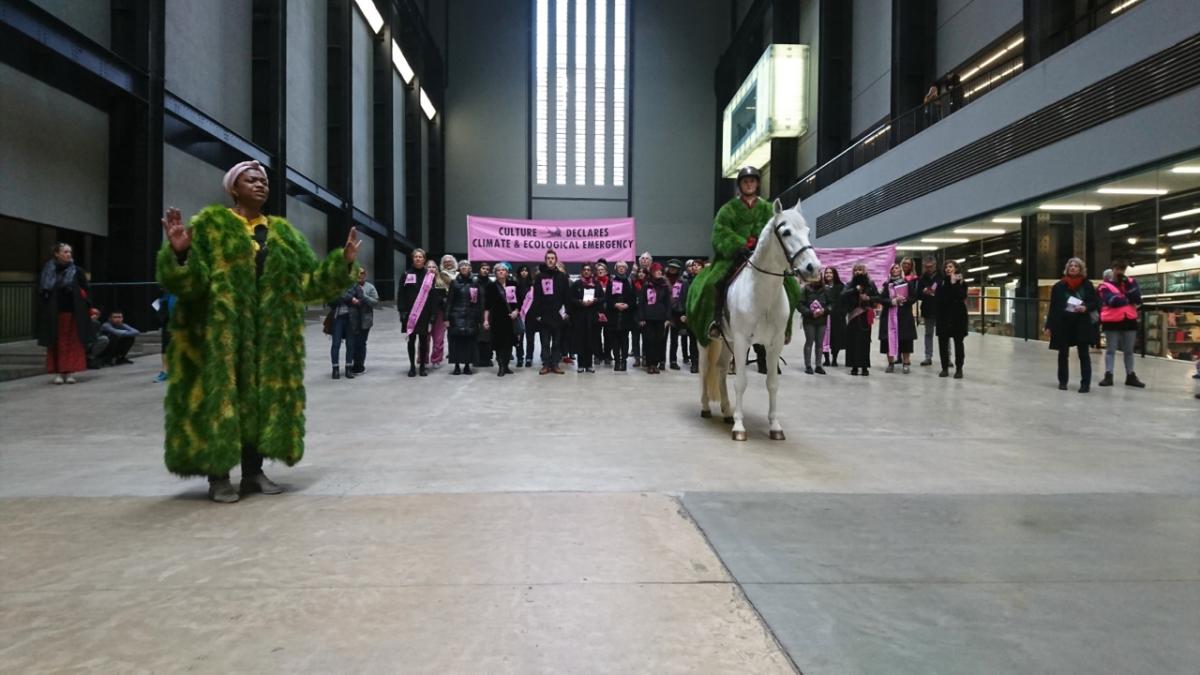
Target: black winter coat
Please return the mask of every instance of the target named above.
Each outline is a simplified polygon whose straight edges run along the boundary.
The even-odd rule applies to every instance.
[[[667,321],[670,317],[670,299],[671,287],[664,278],[647,282],[639,292],[638,311],[638,320],[647,322],[656,321]]]
[[[85,270],[77,265],[73,281],[68,287],[51,290],[40,290],[42,301],[38,318],[38,345],[51,348],[57,344],[58,319],[61,305],[68,301],[72,303],[71,308],[80,342],[86,346],[94,342],[95,338],[89,313],[91,305],[88,295],[88,284]],[[54,259],[47,264],[54,265]]]
[[[827,286],[830,301],[829,314],[829,342],[831,351],[840,351],[845,349],[846,343],[846,307],[842,299],[844,284],[840,283],[835,283]]]
[[[606,298],[603,287],[593,282],[590,288],[595,292],[594,303],[588,307],[583,304],[584,289],[588,287],[581,278],[572,283],[570,299],[572,321],[577,324],[590,326],[598,324],[600,315],[605,309]]]
[[[562,326],[564,320],[560,312],[565,309],[569,301],[570,283],[568,276],[556,269],[552,270],[541,264],[533,284],[534,299],[529,314],[537,319],[541,324],[552,327]]]
[[[836,303],[832,301],[829,288],[823,285],[819,288],[814,288],[805,283],[801,288],[797,309],[801,315],[803,323],[811,325],[824,323],[832,307]],[[820,317],[815,317],[812,305],[814,301],[819,303],[823,311]]]
[[[485,291],[489,328],[488,332],[490,340],[496,347],[497,351],[503,353],[512,346],[514,338],[514,321],[509,315],[520,307],[518,288],[514,283],[509,282],[506,286],[501,286],[497,281],[488,285]],[[508,289],[512,290],[512,302],[509,302],[509,293]]]
[[[916,279],[916,296],[920,301],[919,306],[920,316],[933,320],[937,315],[939,304],[936,298],[938,290],[946,283],[946,279],[940,274],[936,273],[930,276],[922,275]],[[929,295],[925,294],[925,289],[932,289],[933,293]]]
[[[397,307],[402,325],[406,325],[409,315],[414,307],[426,277],[429,273],[423,268],[408,268],[399,282],[399,288],[397,292]],[[430,322],[438,308],[433,286],[431,288],[429,294],[417,320],[415,332],[420,333],[428,331]]]
[[[1099,297],[1092,283],[1085,279],[1076,291],[1071,292],[1064,281],[1060,280],[1051,290],[1050,306],[1045,325],[1051,331],[1050,350],[1066,349],[1075,346],[1090,346],[1098,342],[1098,324],[1092,322],[1091,312],[1099,312],[1100,304]],[[1087,310],[1086,312],[1067,312],[1068,299],[1071,295],[1080,298]]]
[[[473,337],[478,335],[479,330],[482,319],[482,309],[484,301],[483,293],[473,278],[465,278],[460,275],[453,280],[447,294],[446,315],[449,335],[457,337]]]
[[[624,330],[633,330],[637,323],[637,294],[632,281],[628,277],[610,276],[605,290],[606,308],[609,324],[612,327]],[[624,312],[617,308],[618,302],[627,305]]]
[[[966,306],[967,286],[964,282],[952,283],[945,279],[941,279],[935,291],[932,307],[933,314],[936,318],[936,331],[938,336],[957,337],[966,337],[968,332],[969,320]],[[923,314],[928,310],[922,309]]]
[[[915,319],[912,308],[914,303],[911,301],[916,297],[915,288],[916,284],[915,280],[896,284],[889,281],[883,285],[880,301],[883,306],[883,310],[880,315],[878,339],[886,342],[889,328],[890,310],[893,304],[894,290],[895,286],[907,286],[909,300],[902,304],[897,304],[898,326],[898,340],[917,340],[917,331]]]

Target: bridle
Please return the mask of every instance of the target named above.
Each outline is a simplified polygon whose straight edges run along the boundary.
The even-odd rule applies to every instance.
[[[753,270],[763,274],[784,278],[797,276],[795,265],[795,261],[806,252],[815,248],[811,245],[804,245],[793,254],[787,257],[788,268],[785,272],[781,273],[765,270],[755,265],[751,259],[747,259],[747,263]],[[782,224],[777,217],[777,222],[772,228],[772,232],[780,247],[786,253],[787,249],[779,232]]]

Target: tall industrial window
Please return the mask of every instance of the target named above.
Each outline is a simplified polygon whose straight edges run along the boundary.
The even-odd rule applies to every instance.
[[[542,194],[557,192],[559,187],[572,194],[580,194],[579,188],[624,188],[626,180],[626,162],[627,0],[533,0],[535,5],[534,106],[534,151],[532,155],[535,185]]]

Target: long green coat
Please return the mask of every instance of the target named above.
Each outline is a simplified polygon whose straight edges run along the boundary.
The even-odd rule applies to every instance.
[[[304,315],[306,302],[323,302],[353,284],[353,266],[346,263],[340,248],[320,262],[303,236],[283,218],[269,218],[268,251],[261,276],[256,278],[254,245],[242,221],[225,206],[209,206],[191,220],[192,244],[183,265],[166,242],[157,257],[158,281],[179,299],[169,320],[172,339],[167,354],[169,377],[165,402],[165,464],[172,473],[182,476],[221,476],[239,463],[243,445],[253,446],[264,456],[293,465],[302,458],[304,446]]]
[[[696,327],[696,338],[703,346],[708,344],[707,328],[713,320],[716,286],[728,272],[737,251],[745,246],[749,237],[758,235],[773,215],[772,203],[764,199],[758,199],[753,207],[747,207],[740,197],[735,197],[723,205],[715,217],[712,237],[713,261],[698,274],[690,286],[687,301],[688,325]],[[790,305],[794,310],[800,293],[800,284],[793,278],[786,278],[785,285]],[[791,331],[791,319],[789,315],[788,335]]]

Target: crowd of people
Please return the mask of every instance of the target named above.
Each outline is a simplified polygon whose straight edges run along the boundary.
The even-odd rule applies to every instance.
[[[436,263],[418,248],[397,287],[397,311],[408,342],[409,377],[423,377],[444,365],[453,366],[452,375],[471,375],[486,367],[501,377],[537,363],[540,374],[562,374],[566,365],[588,375],[601,366],[616,372],[628,371],[629,359],[649,375],[683,367],[698,373],[699,346],[685,311],[689,286],[707,261],[670,259],[664,267],[645,252],[632,264],[602,260],[583,265],[573,280],[552,250],[540,266],[478,263],[445,255]],[[876,349],[887,373],[912,373],[914,352],[921,355],[920,366],[938,365],[938,377],[963,379],[968,328],[967,286],[958,263],[949,259],[939,268],[936,258],[927,255],[921,262],[906,257],[891,267],[887,279],[872,280],[865,265],[854,265],[850,280],[843,281],[836,267],[826,268],[820,278],[803,285],[795,308],[803,338],[804,374],[827,375],[827,368],[846,366],[851,376],[869,376]],[[1116,259],[1097,286],[1087,279],[1083,260],[1072,258],[1052,291],[1045,327],[1052,349],[1058,352],[1060,389],[1067,389],[1070,350],[1077,350],[1081,373],[1080,392],[1091,390],[1091,349],[1100,346],[1101,332],[1105,337],[1105,374],[1099,386],[1112,386],[1116,352],[1123,354],[1127,387],[1144,388],[1133,367],[1141,292],[1135,280],[1125,275],[1126,263]],[[333,377],[364,372],[366,335],[379,297],[362,272],[359,283],[331,304]],[[338,342],[347,341],[346,366],[338,367]],[[540,345],[540,358],[535,359],[535,342]]]
[[[605,259],[583,265],[577,278],[571,278],[553,250],[536,269],[524,264],[514,269],[508,262],[474,264],[447,254],[435,263],[422,248],[411,253],[411,263],[398,280],[396,303],[402,332],[406,334],[409,377],[426,377],[432,369],[453,365],[452,375],[471,375],[481,368],[495,368],[498,377],[514,374],[513,368],[533,367],[538,342],[540,374],[563,374],[563,365],[574,365],[580,373],[595,373],[597,367],[611,367],[615,372],[627,371],[629,359],[650,374],[686,366],[697,373],[699,349],[684,312],[690,283],[704,266],[703,260],[669,260],[664,267],[645,252],[632,267],[624,260],[609,264]],[[356,284],[330,303],[325,332],[331,336],[332,378],[351,377],[364,371],[366,338],[362,326],[370,326],[379,295],[365,280],[365,270]],[[340,360],[342,342],[347,344],[344,360]]]
[[[326,321],[334,378],[366,372],[367,341],[380,297],[356,259],[361,242],[352,227],[344,245],[320,260],[299,231],[284,219],[262,213],[270,192],[266,169],[249,159],[230,168],[221,183],[234,205],[211,204],[186,223],[179,209],[168,208],[163,216],[164,242],[156,257],[157,277],[165,292],[157,308],[164,330],[164,459],[167,470],[180,477],[206,477],[212,501],[232,504],[248,493],[277,494],[283,490],[262,472],[265,458],[292,466],[304,457],[304,305],[334,297]],[[418,248],[398,285],[396,309],[408,342],[409,377],[428,376],[430,368],[453,363],[455,376],[493,367],[501,378],[534,363],[534,335],[540,343],[540,374],[562,374],[564,363],[588,374],[603,366],[625,372],[630,357],[650,375],[683,364],[698,372],[698,329],[706,343],[720,326],[722,290],[756,246],[755,230],[770,220],[770,209],[758,197],[758,169],[746,166],[738,175],[739,194],[723,207],[714,226],[714,261],[708,271],[701,260],[657,262],[646,252],[633,264],[600,260],[585,265],[573,280],[552,250],[538,267],[479,264],[445,255],[436,263]],[[869,376],[873,334],[891,372],[909,373],[920,320],[925,324],[923,365],[932,365],[934,337],[938,344],[942,378],[950,376],[950,346],[954,346],[954,378],[963,378],[967,288],[956,263],[927,257],[919,274],[910,258],[893,265],[879,285],[859,263],[844,283],[832,267],[800,289],[784,284],[804,331],[805,371],[818,376],[837,365],[842,351],[852,376]],[[1067,389],[1071,348],[1079,352],[1082,393],[1090,388],[1090,351],[1103,329],[1109,341],[1102,387],[1112,385],[1116,349],[1123,351],[1127,386],[1144,387],[1133,370],[1133,348],[1141,294],[1118,260],[1097,288],[1088,279],[1083,261],[1072,257],[1052,291],[1045,329],[1058,356],[1060,389]],[[70,245],[58,243],[39,277],[41,309],[38,343],[46,348],[46,368],[56,384],[75,383],[74,374],[87,368],[88,355],[111,364],[125,363],[138,333],[114,310],[101,325],[89,293],[87,273],[74,262]],[[241,484],[233,486],[229,471],[241,464]],[[273,311],[261,311],[268,297]]]
[[[579,373],[593,373],[600,366],[626,372],[632,356],[633,366],[651,374],[687,366],[691,373],[698,372],[699,347],[685,310],[689,286],[705,265],[705,260],[669,260],[665,267],[646,252],[633,264],[601,260],[583,265],[573,281],[553,250],[535,271],[526,265],[473,263],[446,255],[435,264],[423,249],[416,249],[398,285],[396,304],[403,333],[407,333],[408,377],[426,377],[432,369],[453,364],[452,375],[471,375],[481,368],[494,368],[499,378],[534,364],[534,341],[540,344],[539,374],[562,374],[564,365],[573,365]],[[892,267],[889,278],[879,285],[869,278],[865,265],[856,265],[847,283],[832,266],[819,278],[803,286],[797,308],[804,337],[804,373],[826,375],[825,367],[838,367],[842,351],[852,376],[870,376],[872,335],[877,335],[879,353],[887,359],[887,372],[909,373],[920,320],[924,325],[924,366],[933,365],[933,347],[936,336],[942,376],[963,379],[964,339],[967,333],[966,284],[956,262],[948,261],[941,270],[930,256],[918,275],[914,261],[907,258]],[[365,280],[365,270],[357,283],[331,304],[326,330],[332,337],[332,377],[351,376],[364,371],[366,338],[360,326],[370,326],[379,295]],[[339,364],[340,342],[347,342],[345,365]]]
[[[627,372],[628,362],[650,374],[683,367],[698,373],[699,347],[686,315],[686,299],[691,282],[707,263],[700,259],[656,263],[647,251],[635,263],[599,261],[584,265],[573,281],[553,250],[539,266],[479,263],[443,256],[437,263],[417,248],[398,286],[396,307],[407,341],[408,377],[427,376],[431,370],[452,364],[452,375],[468,375],[490,367],[501,377],[535,364],[535,342],[540,345],[539,374],[562,374],[572,364],[579,373],[594,373],[599,366]],[[957,263],[950,259],[939,270],[936,259],[927,255],[919,272],[913,259],[903,258],[880,284],[870,278],[864,264],[855,265],[848,282],[831,266],[815,281],[803,285],[796,309],[803,336],[804,373],[825,376],[829,367],[847,366],[851,376],[870,376],[873,337],[888,372],[911,373],[913,351],[923,347],[921,366],[935,365],[935,345],[940,377],[964,378],[964,340],[968,332],[967,287]],[[1081,258],[1071,258],[1052,290],[1044,328],[1058,359],[1058,387],[1067,391],[1072,349],[1079,363],[1079,393],[1089,393],[1092,382],[1092,349],[1103,345],[1105,372],[1098,386],[1113,387],[1116,353],[1122,353],[1126,387],[1145,388],[1133,366],[1142,292],[1122,260],[1115,260],[1094,285]],[[47,349],[47,368],[56,384],[76,383],[75,372],[131,363],[128,355],[141,331],[126,323],[121,309],[110,309],[105,321],[89,299],[86,273],[74,263],[70,245],[57,243],[42,275],[43,320],[40,341]],[[331,338],[332,378],[352,378],[366,371],[367,342],[381,296],[360,267],[357,282],[330,303],[324,329]],[[156,306],[162,323],[164,367],[155,380],[166,381],[167,319],[176,297],[166,292]]]

